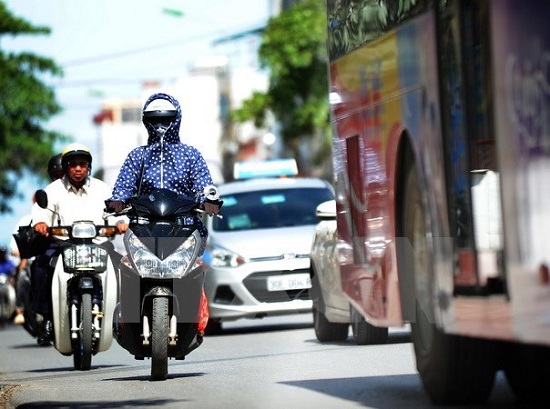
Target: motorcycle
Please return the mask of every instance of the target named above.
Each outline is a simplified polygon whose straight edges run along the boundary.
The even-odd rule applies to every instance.
[[[3,327],[5,324],[10,322],[12,317],[15,312],[15,291],[7,275],[0,274],[0,327]]]
[[[201,311],[207,310],[203,289],[204,267],[199,257],[203,245],[201,237],[191,218],[201,212],[200,197],[187,197],[165,189],[157,189],[148,194],[137,196],[129,200],[126,207],[120,214],[126,214],[129,219],[129,227],[123,239],[127,254],[122,258],[119,270],[120,301],[114,320],[113,334],[118,343],[138,360],[142,360],[146,357],[151,359],[150,380],[166,380],[168,373],[168,358],[182,360],[202,343],[202,335],[197,330],[197,323]],[[217,189],[211,185],[210,192]]]
[[[53,258],[51,264],[54,268],[52,284],[53,322],[54,330],[54,346],[62,355],[73,356],[74,369],[87,370],[91,368],[92,355],[108,350],[112,343],[112,320],[117,301],[117,281],[112,259],[107,249],[95,243],[94,239],[102,237],[111,238],[117,234],[117,226],[97,225],[90,221],[77,221],[69,225],[62,225],[58,218],[58,225],[47,228],[50,235],[68,237],[63,241],[61,253]],[[47,209],[47,193],[40,189],[36,194],[36,202],[41,207]]]

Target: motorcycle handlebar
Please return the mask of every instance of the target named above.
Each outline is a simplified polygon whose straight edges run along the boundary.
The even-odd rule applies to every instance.
[[[94,237],[113,237],[120,233],[116,225],[99,225],[93,224],[95,229],[96,233]],[[74,225],[61,225],[59,226],[52,226],[48,227],[48,232],[50,235],[68,237],[74,237],[73,234]]]

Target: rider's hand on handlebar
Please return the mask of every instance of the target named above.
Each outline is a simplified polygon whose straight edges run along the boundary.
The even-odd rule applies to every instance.
[[[106,205],[108,210],[115,213],[120,213],[123,209],[125,205],[126,204],[122,201],[106,201]]]
[[[221,205],[217,203],[213,203],[208,201],[205,201],[203,204],[205,213],[209,215],[217,215],[221,207]]]
[[[123,234],[124,233],[128,230],[129,224],[121,220],[116,223],[116,226],[119,234]]]
[[[44,222],[40,222],[33,226],[34,231],[35,231],[40,234],[46,236],[48,236],[48,225]]]

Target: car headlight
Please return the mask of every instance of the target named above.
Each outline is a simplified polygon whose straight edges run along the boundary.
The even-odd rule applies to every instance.
[[[199,250],[200,235],[197,232],[190,236],[169,256],[163,260],[161,260],[143,244],[139,238],[129,229],[124,239],[126,246],[129,258],[134,268],[141,277],[146,278],[160,278],[164,279],[179,278],[183,277],[187,272],[191,271],[196,264],[200,263],[196,254]]]
[[[242,256],[228,249],[218,246],[213,248],[211,252],[211,261],[210,263],[212,267],[237,267],[245,263],[246,263],[246,259]]]
[[[97,272],[102,272],[106,270],[107,266],[108,253],[106,249],[93,244],[82,244],[80,245],[73,245],[63,250],[63,261],[65,270],[70,271],[89,270],[93,270]],[[95,235],[95,226],[94,228],[94,237]]]

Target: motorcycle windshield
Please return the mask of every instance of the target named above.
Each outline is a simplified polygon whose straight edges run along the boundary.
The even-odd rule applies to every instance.
[[[162,260],[174,252],[196,229],[193,222],[195,215],[194,209],[200,204],[195,198],[178,194],[167,189],[156,189],[149,194],[137,196],[129,201],[133,209],[129,212],[130,222],[130,228],[143,244],[155,255]]]
[[[135,197],[130,200],[132,211],[128,214],[150,219],[161,220],[173,220],[188,215],[193,216],[192,211],[198,204],[194,197],[181,195],[167,189],[156,189],[148,194]]]

